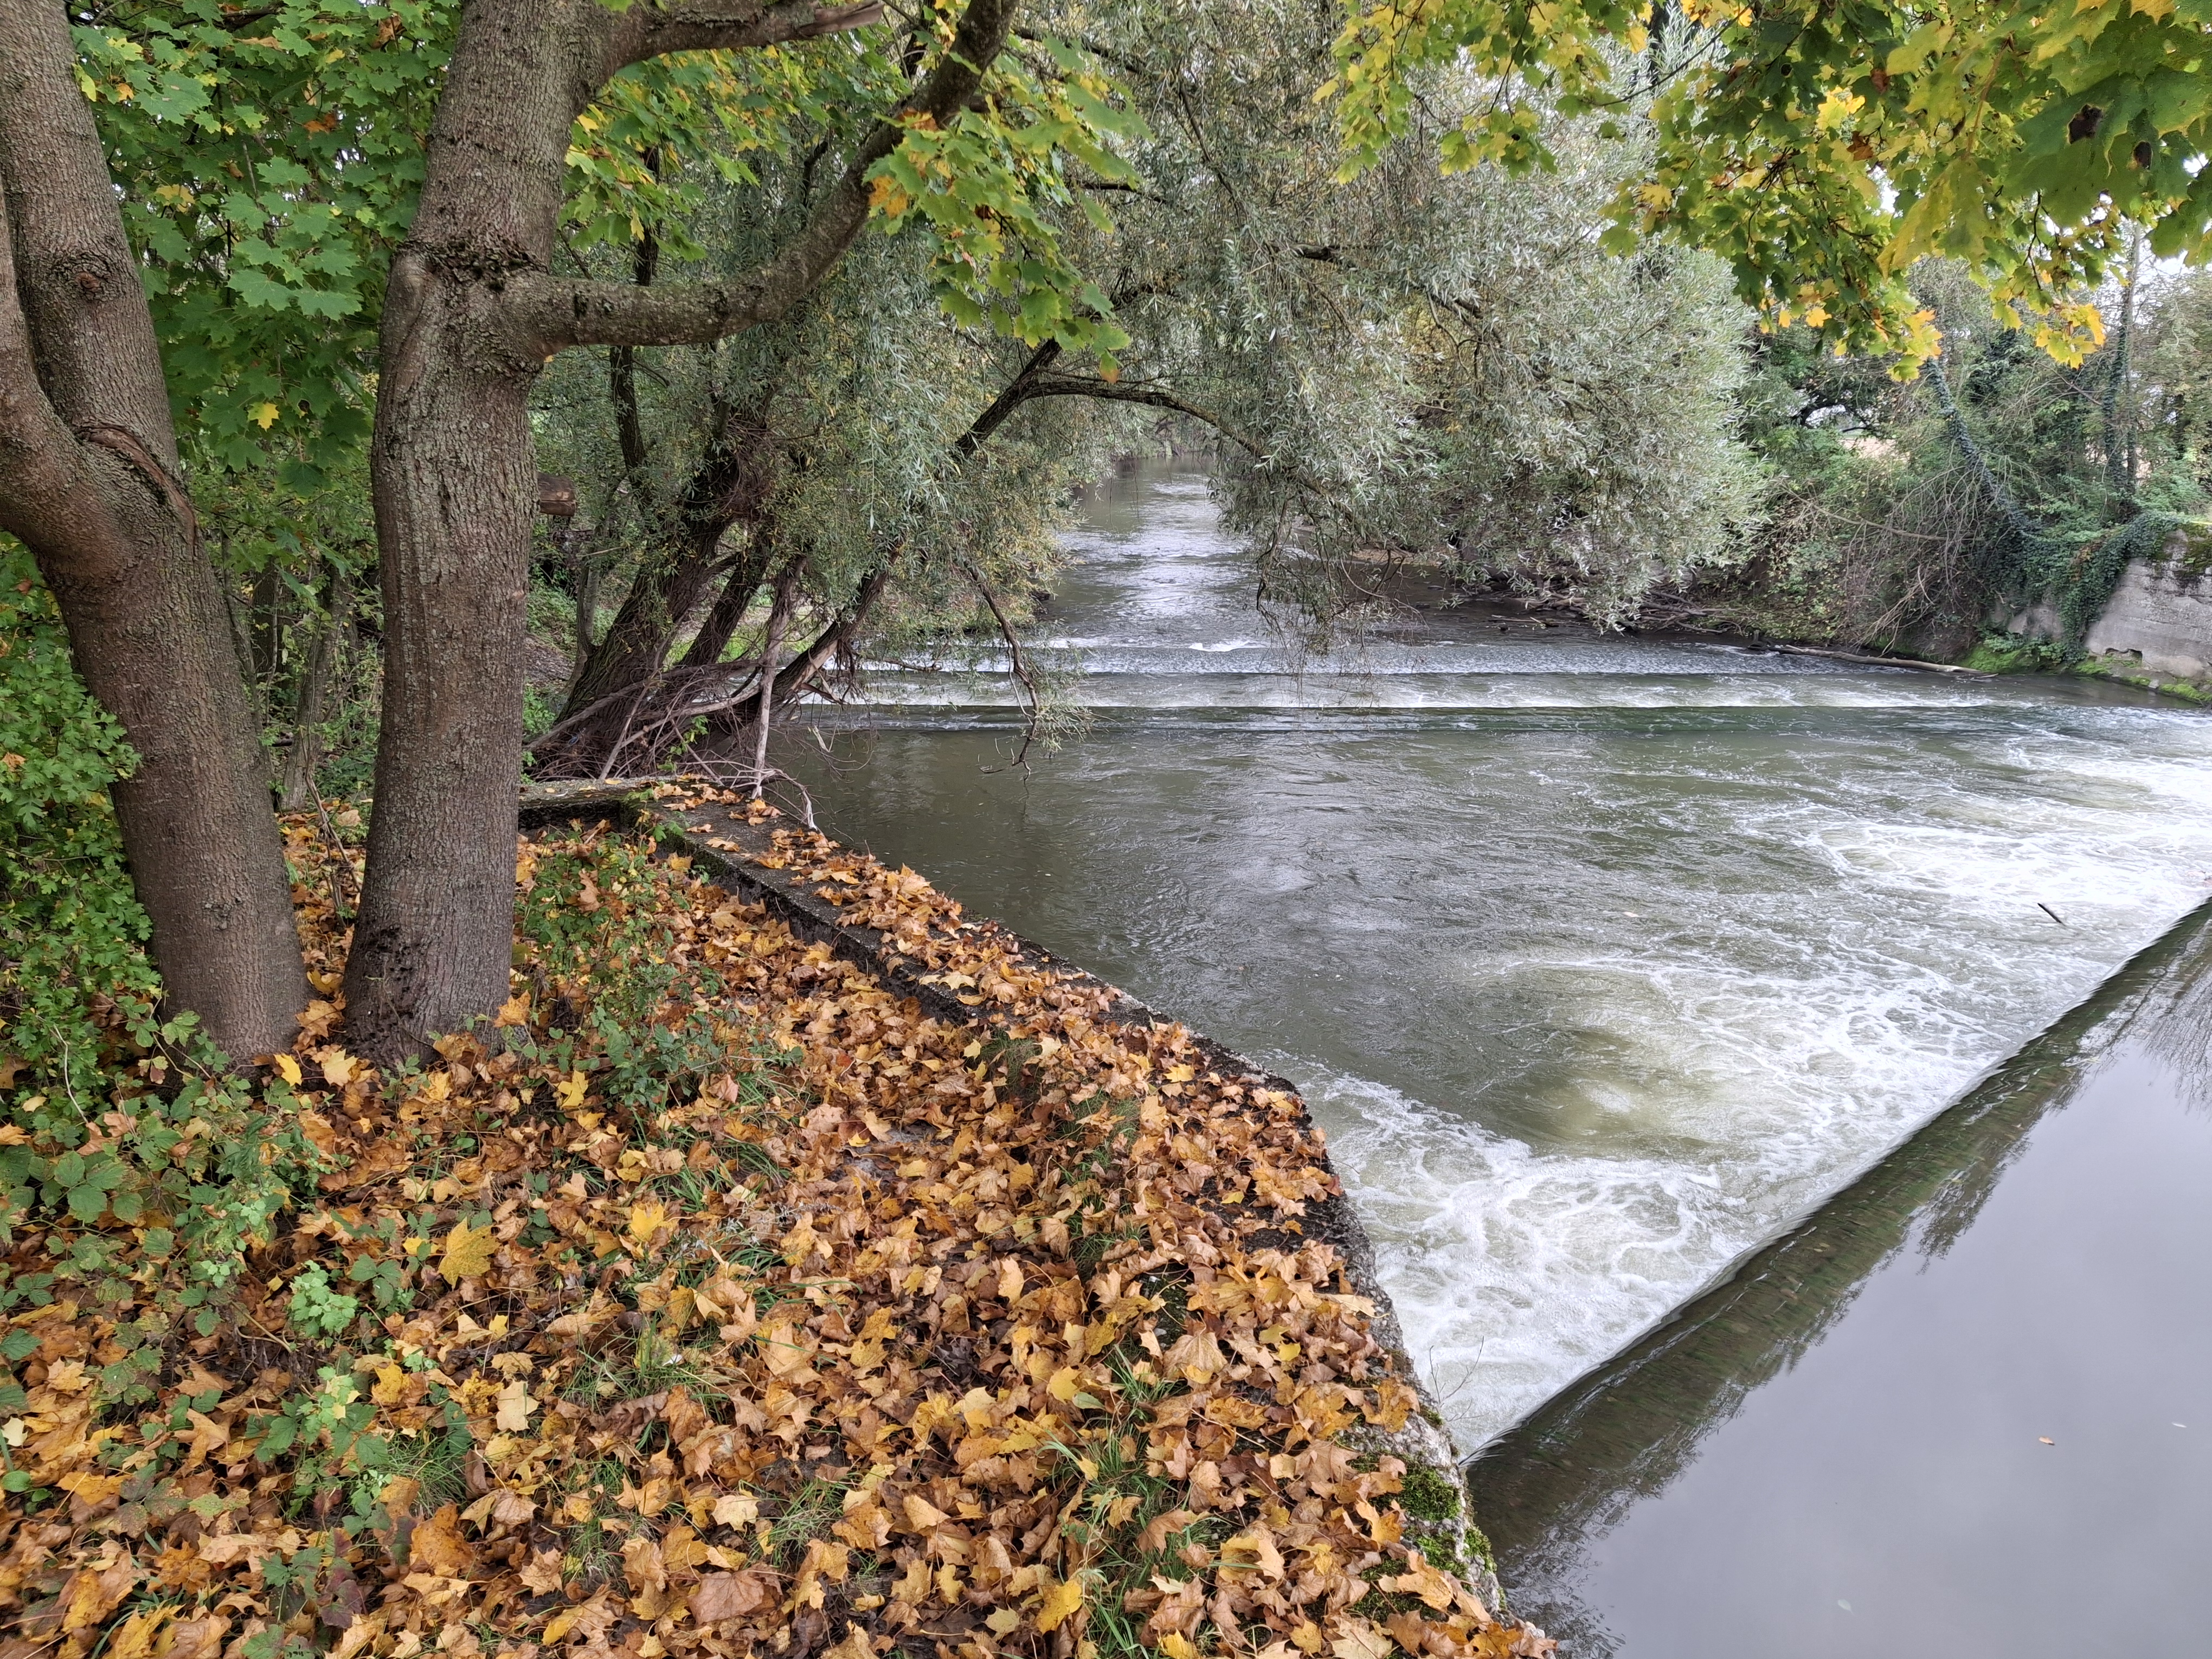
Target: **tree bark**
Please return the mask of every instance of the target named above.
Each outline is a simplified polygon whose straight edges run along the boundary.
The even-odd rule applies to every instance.
[[[325,614],[316,630],[307,659],[295,705],[293,740],[286,759],[280,795],[280,810],[288,812],[301,811],[317,804],[316,769],[319,756],[320,732],[331,672],[344,624],[344,611],[350,592],[343,576],[333,571],[329,583]]]
[[[78,670],[94,696],[118,719],[139,760],[135,772],[112,792],[136,890],[153,924],[152,951],[169,1006],[194,1012],[218,1047],[235,1061],[289,1048],[308,996],[283,853],[221,591],[182,482],[156,337],[88,104],[76,87],[67,13],[41,0],[0,0],[0,526],[28,545],[60,606]]]
[[[766,574],[773,549],[772,520],[764,517],[753,524],[750,542],[745,552],[732,564],[710,610],[681,660],[684,667],[710,667],[720,661]]]
[[[698,9],[635,4],[618,13],[594,0],[466,0],[428,144],[421,204],[386,286],[372,472],[386,618],[386,682],[367,878],[346,978],[349,1038],[363,1054],[387,1061],[493,1012],[507,995],[514,905],[514,805],[521,767],[524,617],[530,523],[536,497],[527,395],[544,361],[565,345],[675,343],[717,338],[779,317],[824,276],[866,222],[868,168],[897,146],[907,114],[946,121],[973,96],[1000,51],[1018,0],[969,0],[949,52],[898,112],[872,131],[793,242],[756,273],[729,283],[646,288],[556,278],[550,270],[571,123],[617,69],[668,50],[760,46],[841,30],[877,15],[874,7],[834,10],[740,0]]]

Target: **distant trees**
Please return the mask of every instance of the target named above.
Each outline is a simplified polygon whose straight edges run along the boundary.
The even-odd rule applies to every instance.
[[[1963,266],[1929,260],[1911,273],[1914,295],[1939,322],[1945,348],[1937,365],[1911,383],[1889,380],[1879,363],[1834,358],[1802,326],[1765,337],[1746,402],[1745,436],[1774,471],[1771,523],[1744,570],[1705,584],[1697,603],[1720,621],[1776,635],[1958,658],[1985,644],[1992,665],[2016,660],[2027,646],[2002,638],[2009,620],[2034,607],[2054,633],[2045,662],[2077,649],[2127,560],[2161,546],[2179,515],[2202,514],[2212,497],[2202,410],[2212,341],[2198,324],[2205,307],[2203,273],[2162,277],[2140,272],[2137,293],[2109,288],[2100,298],[2115,324],[2104,346],[2076,365],[2053,361],[2024,329],[2007,325]]]

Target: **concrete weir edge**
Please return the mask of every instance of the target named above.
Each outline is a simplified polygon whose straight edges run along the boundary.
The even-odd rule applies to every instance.
[[[793,823],[754,825],[717,807],[672,811],[650,793],[652,783],[617,780],[580,784],[524,785],[519,801],[518,825],[526,830],[590,815],[657,829],[661,836],[739,897],[761,903],[802,938],[826,944],[842,957],[869,970],[933,1018],[963,1024],[990,1020],[991,1010],[966,1005],[891,949],[877,931],[854,924],[781,872],[753,861],[769,850],[773,829]],[[1457,1569],[1486,1606],[1503,1614],[1504,1600],[1488,1542],[1474,1519],[1466,1475],[1435,1400],[1407,1352],[1393,1302],[1379,1279],[1373,1243],[1322,1148],[1319,1156],[1333,1191],[1308,1206],[1302,1236],[1334,1247],[1353,1292],[1372,1303],[1371,1334],[1420,1403],[1398,1431],[1364,1424],[1346,1433],[1344,1443],[1354,1451],[1395,1456],[1406,1464],[1407,1540],[1432,1562]],[[1027,961],[1114,994],[1105,1020],[1131,1027],[1172,1024],[1174,1019],[994,922]],[[1192,1039],[1216,1071],[1291,1096],[1308,1128],[1315,1127],[1297,1086],[1195,1031]]]

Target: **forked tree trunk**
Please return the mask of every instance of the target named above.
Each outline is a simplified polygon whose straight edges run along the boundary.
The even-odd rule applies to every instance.
[[[696,611],[714,580],[717,549],[733,526],[757,520],[773,484],[775,455],[757,422],[727,420],[674,502],[654,515],[654,532],[624,603],[586,662],[567,700],[562,719],[643,685],[662,670],[675,637]],[[598,764],[594,736],[611,738],[588,725],[559,759],[562,769],[582,775]],[[739,579],[757,562],[749,551],[740,555],[732,576]]]
[[[119,720],[139,764],[112,793],[136,890],[153,924],[152,950],[169,1006],[193,1013],[234,1061],[289,1048],[308,998],[286,868],[220,586],[203,549],[183,482],[155,334],[88,104],[75,85],[67,12],[45,0],[0,0],[0,526],[27,544],[59,604],[79,672],[94,696]]]
[[[611,9],[597,0],[467,0],[430,138],[420,206],[386,289],[372,472],[386,616],[386,684],[367,877],[346,980],[349,1040],[366,1054],[387,1060],[492,1013],[506,996],[512,939],[515,800],[520,770],[524,604],[536,475],[526,405],[533,379],[553,353],[570,346],[698,343],[781,317],[825,275],[866,222],[868,169],[896,147],[907,128],[894,118],[873,129],[798,237],[769,264],[734,280],[647,288],[552,276],[550,270],[572,120],[623,66],[672,51],[755,46],[843,29],[880,15],[873,5],[825,12],[761,0]],[[952,46],[900,111],[945,123],[969,101],[1003,46],[1016,0],[969,0]]]

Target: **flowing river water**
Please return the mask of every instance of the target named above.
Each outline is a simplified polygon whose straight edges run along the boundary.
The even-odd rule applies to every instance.
[[[1462,1451],[1474,1451],[1644,1332],[1873,1164],[2212,891],[2212,719],[2142,693],[2077,680],[1962,678],[1767,652],[1707,639],[1607,636],[1478,609],[1425,609],[1339,655],[1286,661],[1255,607],[1251,572],[1221,532],[1203,475],[1155,465],[1115,479],[1091,502],[1049,615],[1048,654],[1081,672],[1092,729],[1028,772],[1006,769],[1021,725],[1004,681],[909,670],[878,677],[872,699],[788,752],[828,831],[922,871],[953,895],[1298,1082],[1375,1239],[1382,1275]]]

